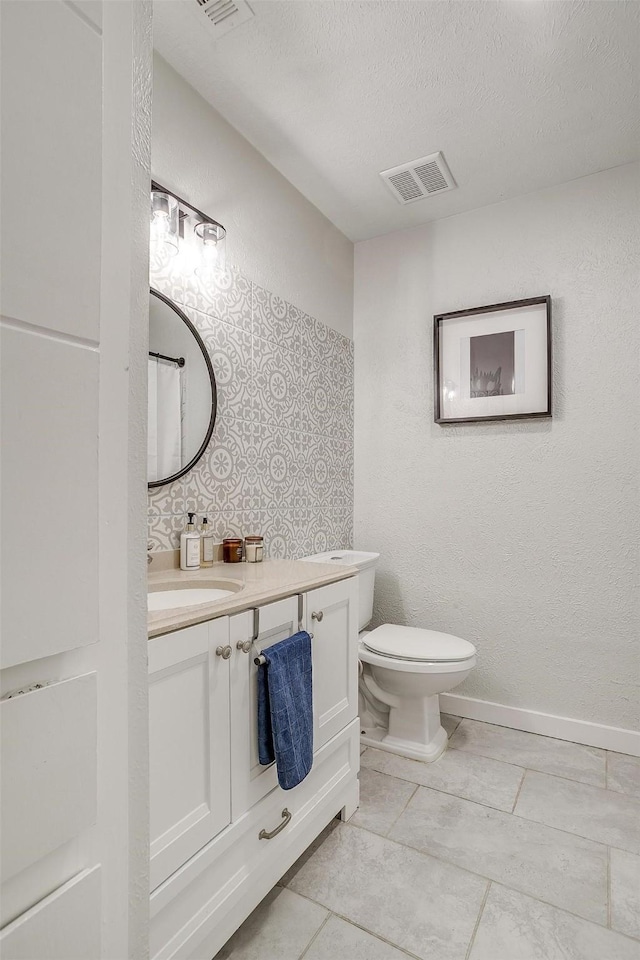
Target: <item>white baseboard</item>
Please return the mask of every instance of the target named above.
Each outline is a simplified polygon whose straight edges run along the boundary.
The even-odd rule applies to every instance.
[[[514,707],[453,694],[440,694],[440,709],[445,713],[569,741],[640,757],[640,732]]]

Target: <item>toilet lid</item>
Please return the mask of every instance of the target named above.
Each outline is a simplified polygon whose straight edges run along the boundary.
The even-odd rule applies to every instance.
[[[462,638],[432,630],[389,624],[384,624],[367,634],[363,639],[364,646],[372,652],[398,659],[419,661],[442,662],[462,661],[471,658],[476,652],[474,645]]]

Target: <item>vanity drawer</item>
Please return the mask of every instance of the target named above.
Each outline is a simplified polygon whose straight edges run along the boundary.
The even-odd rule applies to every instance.
[[[221,946],[345,803],[345,793],[352,791],[359,764],[359,721],[355,720],[315,754],[313,770],[299,786],[288,792],[277,787],[197,854],[153,893],[151,899],[151,956],[157,960],[173,958],[211,958]],[[260,839],[260,830],[273,832],[285,819],[287,824],[270,839]],[[282,816],[285,808],[291,819]]]
[[[276,788],[250,811],[251,825],[243,839],[244,854],[257,871],[261,869],[261,860],[275,855],[278,850],[286,851],[289,847],[289,840],[304,828],[305,819],[319,807],[337,784],[359,767],[359,723],[355,723],[353,730],[347,728],[330,744],[315,755],[313,770],[298,787],[288,791]]]

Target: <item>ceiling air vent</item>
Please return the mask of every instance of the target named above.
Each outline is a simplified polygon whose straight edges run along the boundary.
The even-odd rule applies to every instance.
[[[206,16],[214,28],[216,36],[221,36],[255,16],[246,0],[197,0],[200,9]]]
[[[380,175],[398,201],[402,204],[408,204],[432,195],[455,189],[456,184],[441,152],[429,156],[383,171]]]

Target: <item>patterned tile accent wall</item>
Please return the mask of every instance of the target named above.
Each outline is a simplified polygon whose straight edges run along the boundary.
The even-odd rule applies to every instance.
[[[149,490],[149,540],[153,550],[177,549],[187,510],[208,516],[215,537],[264,534],[267,556],[274,558],[295,558],[329,549],[352,547],[353,499],[353,342],[231,269],[218,287],[205,289],[196,276],[183,276],[174,260],[165,265],[152,264],[151,285],[178,303],[199,331],[211,356],[218,388],[218,411],[212,439],[199,464],[178,482]]]

